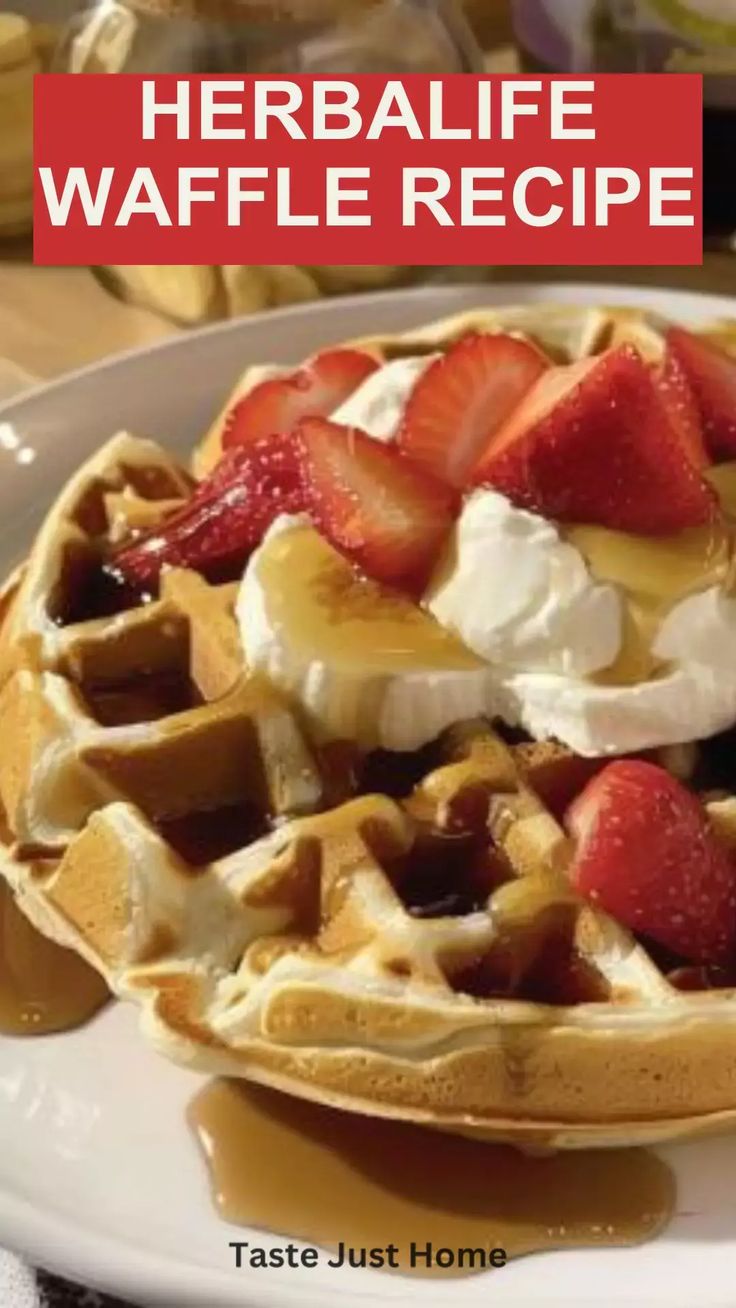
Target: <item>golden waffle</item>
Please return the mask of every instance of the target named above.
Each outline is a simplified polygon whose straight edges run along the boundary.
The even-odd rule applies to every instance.
[[[98,574],[106,543],[114,535],[123,504],[137,523],[144,490],[147,522],[155,518],[156,505],[171,506],[173,489],[185,490],[188,476],[150,443],[118,436],[75,477],[52,510],[9,601],[1,639],[0,729],[16,744],[0,768],[0,798],[19,853],[49,856],[61,852],[99,806],[125,796],[153,821],[175,822],[195,813],[248,810],[256,821],[309,811],[321,802],[321,779],[293,715],[274,689],[243,667],[233,612],[234,586],[211,587],[195,574],[170,570],[157,602],[133,606],[122,590],[105,593]],[[95,607],[102,593],[103,616],[75,620],[74,605]]]
[[[736,1067],[729,1044],[736,1027],[736,990],[714,975],[657,960],[623,928],[576,896],[565,877],[571,848],[558,816],[599,764],[554,745],[506,744],[485,721],[458,724],[406,763],[398,784],[381,781],[381,763],[318,758],[281,694],[245,668],[233,614],[234,586],[212,586],[186,569],[166,573],[159,598],[145,605],[99,589],[99,565],[109,544],[127,532],[155,525],[188,490],[188,476],[154,444],[119,435],[79,472],[55,504],[24,566],[0,596],[0,734],[14,746],[0,757],[0,867],[34,924],[93,963],[117,995],[140,1005],[143,1032],[162,1053],[205,1072],[246,1077],[335,1105],[528,1144],[565,1147],[654,1141],[722,1127],[736,1112]],[[659,325],[631,312],[528,308],[471,315],[371,346],[385,355],[436,347],[474,326],[525,331],[562,359],[599,349],[616,334],[642,340],[656,354]],[[714,794],[708,811],[721,836],[736,847],[736,799]],[[695,751],[664,752],[661,761],[681,775],[695,768]],[[200,471],[220,445],[217,425],[198,454]]]

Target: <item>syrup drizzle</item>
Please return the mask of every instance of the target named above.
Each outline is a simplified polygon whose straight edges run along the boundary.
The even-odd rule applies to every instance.
[[[734,547],[734,531],[726,522],[719,521],[700,528],[687,529],[671,536],[645,537],[595,526],[571,526],[564,530],[565,539],[579,550],[596,580],[616,584],[624,598],[622,646],[612,666],[594,675],[592,680],[605,685],[632,685],[648,680],[663,670],[664,663],[653,654],[652,645],[660,625],[674,606],[689,596],[713,586],[726,586],[732,566]]]
[[[402,1123],[358,1116],[239,1083],[215,1080],[203,1089],[190,1105],[187,1118],[207,1162],[215,1206],[225,1220],[301,1240],[333,1252],[342,1243],[357,1250],[397,1247],[396,1266],[415,1275],[463,1275],[480,1268],[467,1265],[444,1268],[412,1262],[412,1243],[415,1247],[504,1249],[509,1258],[536,1251],[573,1247],[632,1245],[654,1237],[668,1222],[674,1208],[675,1184],[668,1166],[644,1149],[568,1152],[530,1158],[508,1146],[486,1143]]]

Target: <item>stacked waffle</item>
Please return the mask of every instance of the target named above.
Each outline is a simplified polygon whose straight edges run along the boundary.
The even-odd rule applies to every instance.
[[[523,1143],[563,1146],[653,1141],[720,1126],[736,1111],[736,1063],[730,1051],[736,1008],[730,974],[674,961],[581,895],[568,874],[575,851],[561,814],[602,764],[554,742],[516,741],[485,718],[456,723],[420,750],[399,758],[317,738],[288,694],[246,664],[235,614],[238,587],[182,566],[165,569],[155,596],[106,580],[99,562],[138,532],[151,540],[192,492],[191,476],[153,443],[121,434],[104,446],[62,491],[21,568],[10,578],[2,597],[0,640],[0,737],[13,745],[0,756],[2,869],[25,912],[41,930],[86,957],[117,995],[141,1006],[143,1034],[164,1054],[206,1072],[246,1077],[335,1105]],[[383,357],[445,347],[471,329],[524,331],[557,359],[581,358],[622,334],[655,348],[659,326],[634,316],[537,308],[468,317],[369,346]],[[701,797],[720,842],[736,848],[736,801],[723,791]],[[697,778],[700,746],[660,754],[659,763]],[[216,462],[224,426],[218,422],[196,455],[198,474]],[[237,397],[256,382],[249,372]]]

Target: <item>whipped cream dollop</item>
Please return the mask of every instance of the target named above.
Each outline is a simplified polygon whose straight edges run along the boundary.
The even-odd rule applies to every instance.
[[[732,725],[736,718],[736,603],[718,586],[711,586],[672,605],[652,637],[652,653],[667,665],[659,675],[633,685],[603,685],[588,678],[612,666],[621,648],[624,595],[615,584],[595,582],[580,551],[562,539],[555,526],[537,515],[518,510],[493,491],[478,491],[469,498],[460,516],[444,560],[423,600],[432,613],[494,667],[494,696],[502,718],[510,725],[521,726],[537,739],[555,738],[580,754],[590,756],[625,753],[707,737]]]
[[[706,738],[733,725],[736,720],[736,677],[724,678],[722,667],[688,661],[662,676],[630,686],[600,686],[592,683],[545,673],[511,673],[504,677],[499,714],[508,723],[521,725],[536,739],[555,738],[581,755],[593,757],[623,754]],[[736,623],[727,630],[732,649],[736,649]]]
[[[562,539],[555,526],[538,515],[517,509],[503,496],[487,489],[474,492],[464,505],[446,552],[423,602],[442,625],[458,634],[469,648],[494,665],[585,675],[611,666],[621,645],[622,605],[617,588],[594,581],[580,552]]]
[[[406,402],[417,380],[439,355],[435,353],[422,356],[413,356],[394,360],[375,370],[331,416],[332,421],[360,429],[377,440],[389,443],[395,434],[403,414]]]

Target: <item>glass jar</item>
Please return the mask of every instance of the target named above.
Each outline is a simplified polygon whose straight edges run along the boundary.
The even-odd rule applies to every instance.
[[[161,72],[324,74],[478,71],[482,64],[480,52],[456,0],[97,0],[73,19],[59,48],[55,65],[59,71],[156,73]]]
[[[704,224],[706,233],[718,237],[736,231],[736,0],[512,0],[514,25],[525,68],[548,71],[693,72],[703,74],[704,110]]]
[[[71,21],[56,55],[58,72],[211,73],[329,74],[481,71],[483,57],[463,14],[461,0],[305,0],[98,0]],[[181,324],[193,325],[225,315],[232,316],[327,295],[382,288],[409,281],[468,279],[468,270],[369,265],[295,266],[125,266],[98,270],[106,285],[124,298],[157,310]],[[294,237],[294,256],[299,258],[298,237]],[[470,276],[476,281],[483,271],[474,268]]]

